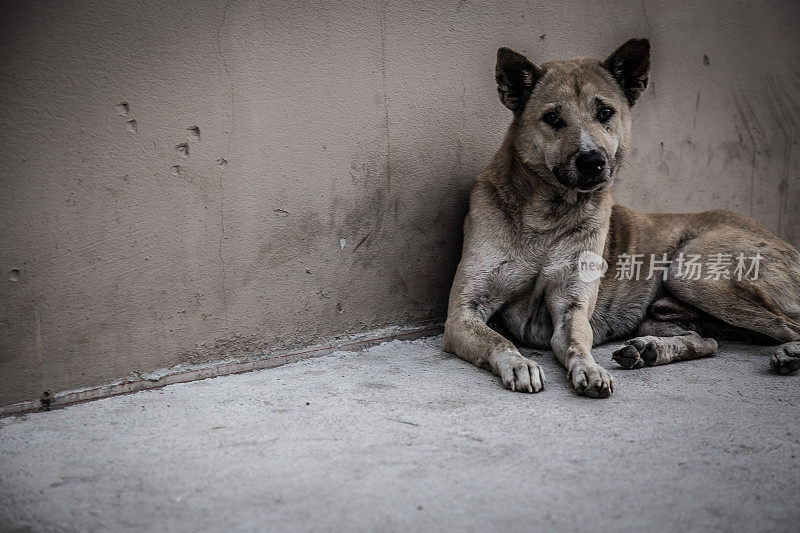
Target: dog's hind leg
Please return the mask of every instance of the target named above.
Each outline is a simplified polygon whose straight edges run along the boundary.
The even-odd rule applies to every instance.
[[[800,370],[800,253],[788,244],[770,235],[738,228],[727,228],[710,233],[689,241],[680,252],[699,255],[709,258],[722,253],[734,258],[741,251],[753,256],[757,252],[760,258],[758,274],[743,275],[731,272],[726,276],[707,276],[700,279],[688,279],[681,275],[679,265],[674,261],[670,268],[666,285],[671,294],[683,302],[695,307],[728,324],[763,334],[778,345],[769,360],[772,367],[778,374],[788,374]]]
[[[701,337],[697,332],[690,331],[680,335],[670,336],[659,336],[645,335],[628,340],[623,347],[614,352],[611,358],[624,368],[639,368],[645,366],[653,366],[666,364],[678,361],[689,360],[713,355],[717,351],[718,345],[714,339]]]
[[[645,366],[653,366],[710,356],[717,351],[718,345],[714,339],[704,338],[694,330],[695,324],[700,318],[700,314],[695,310],[667,296],[653,303],[648,311],[648,316],[638,329],[638,336],[629,340],[611,356],[614,360],[624,368],[639,368]]]

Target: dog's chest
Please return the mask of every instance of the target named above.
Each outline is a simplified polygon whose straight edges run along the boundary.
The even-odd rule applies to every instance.
[[[546,244],[537,248],[524,251],[524,259],[513,262],[518,271],[513,274],[519,281],[520,290],[502,309],[498,315],[503,325],[514,338],[528,345],[541,348],[548,348],[553,332],[552,321],[545,300],[546,288],[563,279],[564,269],[569,268],[567,262],[558,257],[554,257],[550,245]]]
[[[602,246],[586,238],[586,226],[565,232],[538,232],[531,230],[522,232],[514,248],[514,255],[519,259],[512,264],[519,270],[513,275],[519,280],[524,280],[518,286],[522,289],[506,304],[499,315],[504,326],[512,336],[528,345],[541,348],[549,348],[553,332],[553,322],[546,301],[547,290],[563,285],[576,269],[576,258],[585,250],[602,252]]]

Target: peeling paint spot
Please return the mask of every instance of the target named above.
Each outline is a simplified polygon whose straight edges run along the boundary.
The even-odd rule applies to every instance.
[[[339,244],[340,246],[340,250],[344,250],[347,244],[346,240],[344,238],[340,238]]]
[[[225,158],[224,157],[220,157],[217,161],[219,165],[219,166],[226,167],[228,166],[228,160]]]
[[[174,176],[179,176],[181,171],[181,166],[179,165],[175,165],[171,167],[171,174]]]
[[[19,280],[20,274],[20,270],[16,268],[14,268],[10,270],[9,274],[9,278],[8,278],[10,282],[18,282]]]
[[[546,36],[546,34],[543,34],[539,36],[540,41],[544,41]]]
[[[283,209],[277,208],[279,209],[274,209],[274,211],[276,214],[284,216],[288,216],[289,214],[289,212]]]
[[[195,125],[189,128],[187,128],[189,139],[190,141],[199,142],[200,142],[200,131],[199,127]]]
[[[175,149],[176,153],[180,156],[185,158],[189,156],[189,147],[188,143],[181,143],[177,145],[176,144]]]
[[[118,114],[122,116],[129,116],[130,111],[130,107],[128,103],[126,102],[121,102],[116,106]]]
[[[138,130],[138,124],[136,120],[132,119],[127,121],[127,130],[132,133],[136,133]]]

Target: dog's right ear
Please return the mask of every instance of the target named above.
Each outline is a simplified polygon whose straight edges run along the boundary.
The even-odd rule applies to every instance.
[[[536,83],[543,73],[542,69],[535,65],[524,56],[508,48],[499,48],[497,53],[496,74],[497,87],[499,96],[502,103],[517,115],[522,111]]]

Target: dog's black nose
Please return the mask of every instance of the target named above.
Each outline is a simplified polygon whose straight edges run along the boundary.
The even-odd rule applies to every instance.
[[[575,160],[575,166],[579,173],[587,177],[596,177],[604,170],[606,163],[604,156],[598,150],[594,150],[580,153]]]

